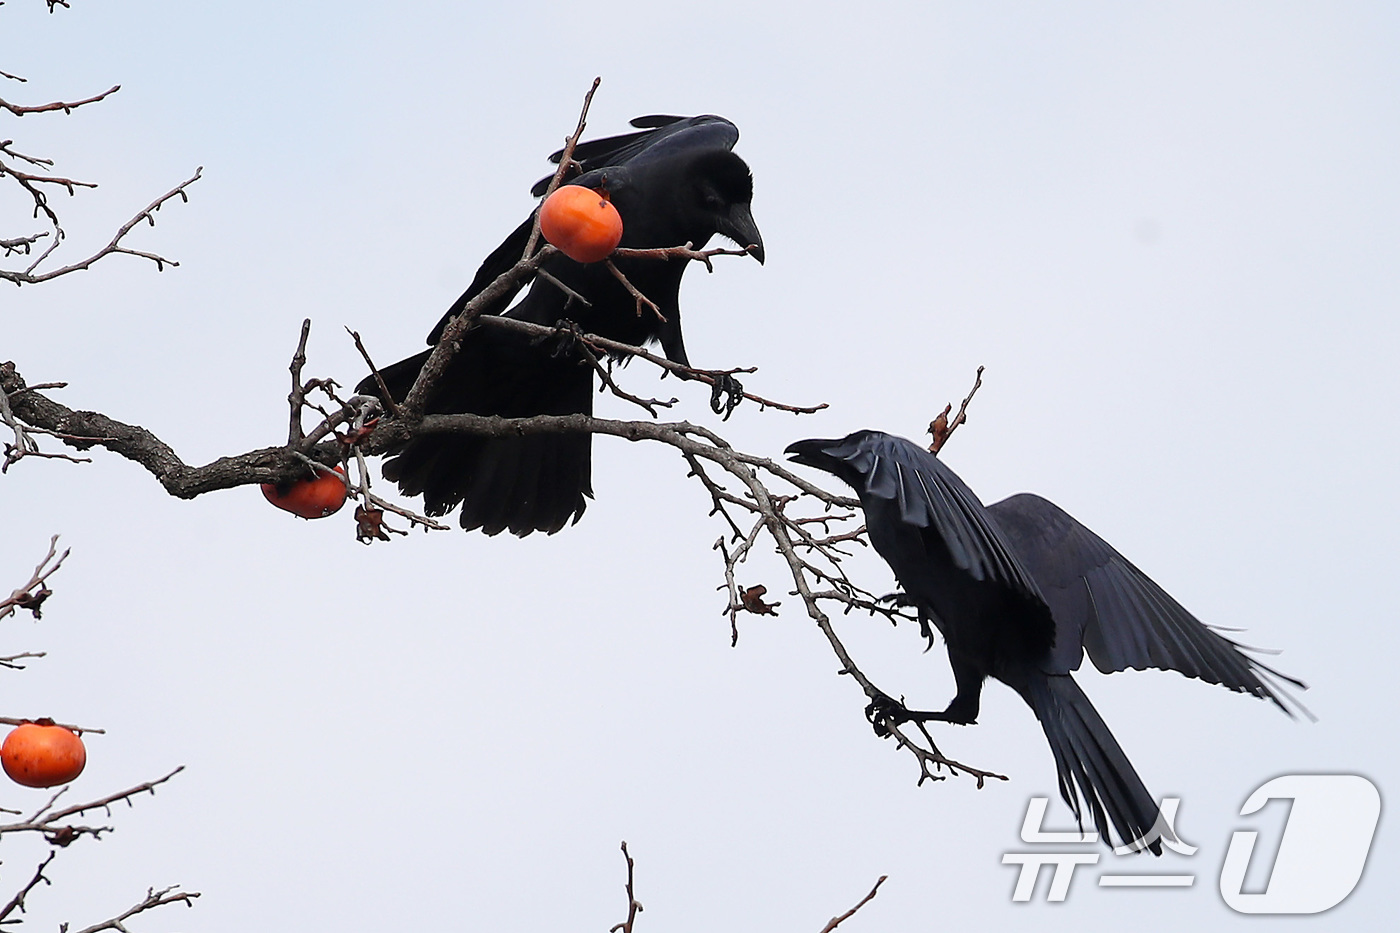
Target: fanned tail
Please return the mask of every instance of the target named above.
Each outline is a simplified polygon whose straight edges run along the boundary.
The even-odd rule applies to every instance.
[[[1061,796],[1082,823],[1085,804],[1100,836],[1108,841],[1110,824],[1123,844],[1150,840],[1147,846],[1154,854],[1161,855],[1161,841],[1152,835],[1160,810],[1102,718],[1071,676],[1038,674],[1031,680],[1025,697],[1041,724],[1054,756]]]
[[[503,438],[447,434],[414,438],[384,463],[383,474],[407,496],[423,496],[426,514],[439,517],[461,504],[461,527],[494,535],[506,530],[522,537],[538,530],[552,535],[581,516],[591,495],[591,434],[530,434]],[[592,374],[572,359],[555,358],[548,350],[514,334],[479,329],[471,331],[437,387],[428,406],[429,413],[467,413],[520,417],[592,413]],[[380,372],[391,395],[399,401],[408,393],[430,350],[388,366]],[[372,376],[356,387],[360,393],[380,395]]]

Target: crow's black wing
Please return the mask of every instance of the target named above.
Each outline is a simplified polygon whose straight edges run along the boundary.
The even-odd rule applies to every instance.
[[[826,449],[827,454],[845,461],[863,477],[865,495],[896,502],[901,522],[937,532],[955,565],[977,580],[1000,583],[1033,600],[1044,602],[1033,577],[1022,567],[995,521],[990,520],[982,503],[957,475],[932,454],[904,438],[873,431],[855,433],[837,445]]]
[[[622,165],[655,157],[668,157],[683,150],[732,150],[740,135],[737,127],[727,119],[714,115],[687,117],[652,115],[631,120],[633,126],[644,128],[641,132],[625,134],[580,142],[575,148],[573,158],[582,165],[582,173],[609,166]],[[552,175],[539,180],[532,188],[532,194],[539,197],[547,188]],[[562,149],[551,154],[550,161],[557,164],[562,157]],[[565,182],[573,179],[579,172],[575,170],[565,176]]]
[[[1050,501],[1032,494],[1019,494],[987,507],[1022,563],[1036,580],[1049,605],[1056,624],[1056,644],[1047,673],[1067,673],[1078,668],[1085,650],[1100,672],[1153,668],[1169,670],[1271,700],[1286,709],[1278,693],[1261,675],[1272,675],[1302,689],[1305,685],[1245,655],[1238,644],[1206,626],[1105,541]]]
[[[685,121],[696,119],[681,116],[656,114],[637,117],[628,122],[634,127],[639,128],[641,132],[621,134],[615,136],[583,141],[576,145],[574,155],[575,161],[602,164],[611,155],[625,149],[643,138],[654,135],[655,130]],[[557,165],[561,161],[564,149],[560,148],[549,155],[548,161]]]

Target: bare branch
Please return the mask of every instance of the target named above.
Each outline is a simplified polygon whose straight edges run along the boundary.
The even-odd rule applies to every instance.
[[[82,106],[100,101],[120,90],[120,85],[116,85],[101,93],[85,99],[71,102],[56,101],[47,104],[32,106],[19,105],[0,99],[0,110],[7,110],[16,116],[22,117],[27,114],[61,110],[65,113],[70,113],[75,109]]]
[[[852,908],[839,916],[832,918],[820,933],[830,933],[834,930],[843,922],[852,916],[876,896],[881,885],[886,881],[888,876],[882,875],[875,883],[869,893]]]
[[[81,261],[40,273],[34,271],[57,247],[63,235],[56,216],[45,207],[57,234],[51,246],[23,271],[0,270],[0,279],[11,281],[18,285],[39,283],[79,270],[85,270],[108,255],[125,254],[147,259],[155,263],[159,272],[167,265],[176,266],[180,264],[154,253],[134,249],[124,246],[122,241],[138,223],[144,220],[151,226],[155,225],[154,215],[164,203],[177,197],[188,202],[187,188],[202,177],[202,166],[193,175],[153,201],[121,226],[108,244]]]
[[[43,601],[52,593],[45,585],[48,578],[57,571],[71,551],[67,548],[61,555],[57,554],[56,545],[59,535],[52,535],[48,552],[36,567],[28,582],[12,592],[9,597],[0,601],[0,619],[6,618],[17,610],[29,610],[37,620],[41,616],[41,608]],[[4,660],[12,660],[23,657],[32,657],[43,656],[26,654]]]
[[[53,725],[58,726],[76,734],[90,733],[95,734],[106,734],[104,729],[85,727],[77,725],[57,722],[48,718],[25,719],[8,717],[0,717],[0,724],[18,726],[34,723],[46,726]],[[41,654],[33,656],[44,656]]]
[[[172,886],[159,890],[149,889],[145,898],[121,914],[85,928],[75,933],[98,933],[105,930],[114,930],[120,933],[130,933],[122,923],[134,916],[170,904],[181,903],[192,908],[194,899],[201,896],[199,892],[178,892],[178,886]],[[62,933],[67,933],[66,924]]]
[[[642,360],[686,380],[695,380],[713,387],[723,376],[758,372],[757,367],[748,367],[725,370],[703,370],[672,361],[640,347],[585,332],[580,338],[594,350]],[[482,316],[478,321],[478,326],[498,327],[537,337],[549,337],[561,335],[564,331],[560,328],[541,325],[500,316]],[[759,405],[760,409],[773,408],[798,414],[810,414],[829,408],[828,402],[812,406],[794,406],[762,397],[745,391],[743,397]]]
[[[647,297],[634,286],[621,270],[616,267],[610,259],[603,262],[609,271],[625,288],[634,298],[636,302],[636,313],[638,317],[642,317],[644,308],[649,308],[659,321],[664,323],[667,319],[657,304]]]
[[[302,323],[299,341],[289,366],[292,384],[288,399],[290,410],[287,447],[297,448],[303,438],[302,413],[305,403],[306,387],[301,383],[302,371],[306,361],[305,351],[311,328],[311,321],[308,317]]]
[[[627,865],[627,877],[625,888],[628,900],[628,914],[626,920],[611,927],[609,933],[633,933],[633,927],[637,914],[643,910],[641,903],[635,898],[634,883],[634,861],[628,852],[627,845],[624,840],[620,846]]]
[[[370,370],[380,394],[381,401],[391,416],[399,417],[399,409],[379,370],[375,365],[363,343],[359,333],[347,327],[347,331],[352,337],[356,347]]]
[[[714,272],[712,257],[724,255],[741,256],[749,255],[757,247],[753,244],[742,249],[714,248],[696,251],[689,242],[681,246],[662,248],[618,248],[612,253],[612,258],[632,258],[658,260],[680,259],[703,262],[708,272]]]
[[[14,896],[11,900],[0,912],[0,923],[4,923],[11,913],[17,910],[24,912],[26,896],[40,883],[51,884],[50,880],[44,876],[43,872],[56,856],[56,852],[51,850],[48,855],[38,866],[34,875]],[[12,923],[19,921],[8,921]]]
[[[985,367],[978,365],[975,381],[969,393],[963,400],[957,414],[950,423],[947,416],[951,410],[951,403],[929,424],[928,432],[934,438],[928,449],[931,453],[938,454],[955,429],[966,422],[966,412],[972,399],[982,384],[981,377]]]
[[[546,199],[558,188],[566,174],[577,164],[573,159],[573,152],[586,127],[586,119],[593,97],[602,82],[599,75],[593,81],[585,96],[574,133],[567,138],[559,160],[559,164],[541,199]],[[540,237],[539,215],[537,211],[527,244],[521,259],[526,260],[533,256]]]
[[[92,801],[57,810],[50,810],[67,788],[55,793],[46,804],[28,818],[16,823],[0,824],[0,836],[13,833],[34,832],[42,834],[51,844],[63,847],[85,834],[99,839],[102,834],[113,830],[108,826],[95,827],[62,822],[71,817],[80,816],[91,811],[101,809],[110,814],[110,805],[123,801],[132,805],[132,798],[143,793],[155,793],[156,787],[168,781],[185,768],[181,766],[161,778],[140,784],[126,790]]]

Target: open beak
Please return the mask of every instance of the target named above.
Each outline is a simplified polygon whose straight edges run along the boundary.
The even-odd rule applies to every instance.
[[[760,264],[764,264],[765,254],[761,234],[753,218],[750,205],[746,203],[733,205],[718,232],[733,241],[742,248],[747,248],[749,252]]]
[[[815,438],[796,441],[785,448],[784,452],[790,462],[824,469],[823,463],[832,459],[825,452],[826,448],[832,446],[838,442],[832,440]]]

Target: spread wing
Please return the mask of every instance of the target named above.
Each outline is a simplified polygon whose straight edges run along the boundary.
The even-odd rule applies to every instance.
[[[900,520],[909,525],[937,532],[956,566],[978,580],[1003,584],[1032,599],[1045,602],[1033,577],[1024,569],[995,521],[990,519],[986,508],[961,479],[935,456],[908,440],[878,432],[860,432],[825,450],[827,454],[847,462],[863,478],[865,494],[897,503]]]
[[[1019,494],[987,507],[1045,597],[1056,623],[1056,642],[1049,673],[1066,673],[1079,667],[1085,650],[1100,672],[1153,668],[1166,669],[1273,701],[1286,710],[1273,677],[1305,690],[1305,684],[1276,671],[1242,652],[1241,646],[1205,625],[1100,537],[1048,500],[1031,494]]]
[[[717,150],[732,150],[739,137],[738,127],[727,119],[714,115],[686,116],[650,115],[633,119],[632,125],[643,129],[639,132],[580,142],[575,148],[573,158],[582,165],[582,174],[604,167],[621,165],[661,157],[668,157],[684,151]],[[532,195],[541,197],[553,175],[540,179],[532,188]],[[551,154],[550,161],[557,164],[562,157],[562,149]],[[563,179],[566,183],[581,173],[572,169]]]

